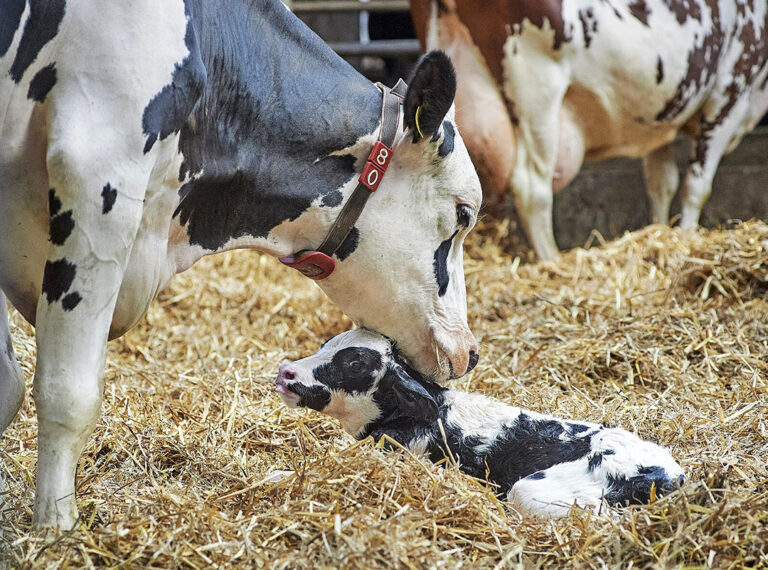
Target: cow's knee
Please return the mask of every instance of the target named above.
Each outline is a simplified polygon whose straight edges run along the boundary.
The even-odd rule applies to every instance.
[[[23,377],[14,352],[8,322],[5,296],[0,290],[0,433],[1,435],[15,417],[23,401],[24,393],[24,386]]]

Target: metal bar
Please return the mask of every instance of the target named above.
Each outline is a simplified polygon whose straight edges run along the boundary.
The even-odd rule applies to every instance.
[[[367,44],[362,44],[358,42],[329,42],[329,46],[337,53],[342,56],[386,56],[409,55],[416,55],[420,53],[420,46],[418,40],[402,39],[404,40],[382,40],[372,41]]]
[[[362,2],[358,0],[299,0],[288,3],[290,8],[294,13],[306,13],[338,11],[357,12],[361,11],[382,12],[403,11],[408,12],[410,8],[408,0],[370,0],[367,2]]]

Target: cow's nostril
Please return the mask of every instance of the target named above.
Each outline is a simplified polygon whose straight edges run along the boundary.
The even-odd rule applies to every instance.
[[[468,372],[474,369],[477,364],[479,360],[479,353],[473,350],[470,350],[469,355],[469,361],[467,371]]]
[[[280,366],[278,373],[278,377],[284,380],[293,380],[296,376],[296,372],[291,365],[286,363]]]

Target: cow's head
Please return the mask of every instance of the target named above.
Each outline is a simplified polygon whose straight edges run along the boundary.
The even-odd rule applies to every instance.
[[[363,433],[365,427],[382,418],[407,418],[408,426],[419,423],[430,424],[437,419],[438,404],[424,387],[430,381],[420,376],[418,381],[412,376],[417,375],[399,357],[396,345],[389,339],[377,333],[362,328],[340,334],[329,340],[317,353],[297,361],[281,365],[275,383],[276,390],[285,404],[291,407],[306,407],[337,417],[347,431],[358,436]]]
[[[358,325],[377,330],[396,340],[419,371],[440,378],[463,375],[477,363],[477,344],[467,324],[465,287],[462,259],[462,242],[475,224],[481,201],[481,188],[470,158],[452,118],[452,104],[456,86],[453,66],[443,52],[430,52],[420,59],[411,75],[403,107],[403,131],[399,131],[393,146],[393,158],[377,191],[372,196],[355,226],[357,246],[337,264],[333,274],[318,284]],[[372,143],[369,139],[360,154],[365,157]]]

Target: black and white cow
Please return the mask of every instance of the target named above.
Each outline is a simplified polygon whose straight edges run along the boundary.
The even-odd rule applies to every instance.
[[[678,188],[678,171],[671,143],[679,132],[692,140],[690,159],[681,188],[681,227],[695,227],[720,161],[758,122],[768,108],[768,7],[764,0],[440,0],[411,0],[412,15],[424,47],[445,50],[454,60],[458,75],[457,118],[487,193],[513,192],[519,216],[538,255],[549,260],[557,255],[552,224],[553,192],[566,187],[579,171],[584,160],[596,160],[616,156],[642,157],[653,219],[667,224],[671,200]]]
[[[290,407],[308,407],[338,418],[346,431],[360,439],[370,435],[377,439],[387,435],[416,453],[425,453],[435,462],[451,456],[469,475],[498,484],[500,494],[525,513],[549,516],[565,515],[574,503],[599,509],[604,499],[609,506],[648,502],[654,493],[659,496],[677,488],[683,481],[682,470],[666,449],[641,439],[627,431],[592,423],[569,421],[511,406],[486,396],[444,388],[426,378],[408,366],[392,341],[377,333],[358,328],[332,338],[315,355],[280,366],[275,389]]]
[[[13,420],[23,398],[22,377],[11,347],[5,296],[36,329],[38,352],[33,391],[39,420],[39,454],[34,521],[39,526],[69,526],[77,517],[73,480],[78,458],[97,420],[102,399],[105,343],[133,326],[168,280],[206,254],[237,248],[251,248],[285,258],[317,248],[346,205],[382,128],[382,91],[358,74],[276,0],[142,0],[98,4],[60,0],[3,0],[0,7],[0,347],[0,433]],[[331,258],[336,270],[318,284],[355,322],[380,329],[398,340],[420,370],[443,377],[464,374],[477,360],[477,344],[467,325],[461,243],[474,224],[481,199],[480,186],[450,112],[455,86],[453,68],[445,55],[432,52],[418,63],[401,106],[396,104],[389,168],[358,219]]]

